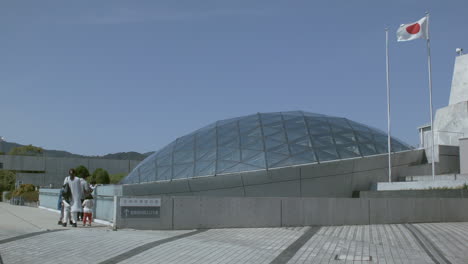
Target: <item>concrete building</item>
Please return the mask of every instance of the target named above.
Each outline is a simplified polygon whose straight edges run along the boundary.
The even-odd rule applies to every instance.
[[[36,186],[57,188],[62,185],[64,177],[67,177],[69,168],[74,168],[83,164],[92,173],[95,169],[100,168],[107,170],[109,174],[128,173],[141,161],[129,160],[115,160],[91,158],[64,158],[36,156],[24,156],[0,155],[0,169],[16,171],[16,184],[23,184],[27,183],[36,185]]]
[[[177,139],[141,162],[123,181],[122,195],[198,195],[235,196],[327,197],[351,197],[354,192],[369,190],[374,183],[388,181],[387,135],[379,130],[347,119],[299,111],[294,112],[260,113],[216,122]],[[431,171],[425,155],[424,149],[415,149],[396,139],[392,139],[393,161],[393,180],[410,175],[424,175]],[[437,166],[438,174],[459,172],[458,147],[439,146],[441,158]]]
[[[462,55],[456,57],[455,61],[449,102],[448,106],[441,108],[436,111],[434,122],[434,141],[435,145],[440,145],[459,146],[459,139],[468,136],[468,54]],[[432,137],[430,126],[426,126],[419,128],[421,141],[421,145],[429,151],[432,144],[431,135]],[[427,151],[427,155],[430,161],[431,159],[431,152]],[[438,156],[436,152],[435,160],[438,161]]]

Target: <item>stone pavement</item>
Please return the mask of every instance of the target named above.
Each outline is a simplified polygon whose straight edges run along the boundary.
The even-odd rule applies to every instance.
[[[421,263],[468,264],[468,223],[440,223],[323,227],[262,228],[161,231],[111,230],[108,226],[96,225],[92,227],[63,228],[57,225],[57,214],[42,209],[14,206],[0,202],[0,264],[21,263],[182,263],[268,263],[276,264],[287,263],[389,263],[416,264]]]

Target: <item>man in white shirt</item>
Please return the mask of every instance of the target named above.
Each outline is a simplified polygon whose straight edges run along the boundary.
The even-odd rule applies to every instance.
[[[66,177],[64,181],[64,186],[67,182],[68,183],[71,191],[72,197],[70,207],[71,205],[72,226],[75,227],[77,226],[77,214],[82,211],[82,205],[81,200],[83,195],[83,191],[80,178],[76,177],[75,174],[75,170],[70,168],[69,172],[69,176]]]

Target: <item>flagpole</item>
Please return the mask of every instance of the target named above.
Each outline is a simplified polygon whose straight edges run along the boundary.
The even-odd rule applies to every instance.
[[[435,179],[435,143],[434,145],[435,139],[435,134],[433,120],[433,112],[432,91],[432,73],[431,58],[430,45],[429,24],[429,14],[430,13],[426,12],[427,22],[427,37],[426,41],[427,45],[428,65],[429,79],[429,88],[430,110],[430,116],[432,140],[432,146],[431,150],[432,154],[432,177],[434,181]]]
[[[388,28],[385,29],[386,37],[386,76],[387,96],[387,113],[388,137],[388,179],[390,183],[391,181],[391,167],[392,169],[391,162],[391,132],[390,127],[391,129],[390,116],[390,92],[389,71],[389,43],[388,32]]]

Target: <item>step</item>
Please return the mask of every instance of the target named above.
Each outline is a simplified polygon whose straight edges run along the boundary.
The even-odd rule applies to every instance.
[[[438,180],[468,180],[468,174],[445,174],[441,175],[435,175],[435,179]],[[405,176],[403,180],[407,182],[427,181],[433,181],[433,179],[432,175],[426,175],[422,176]]]

